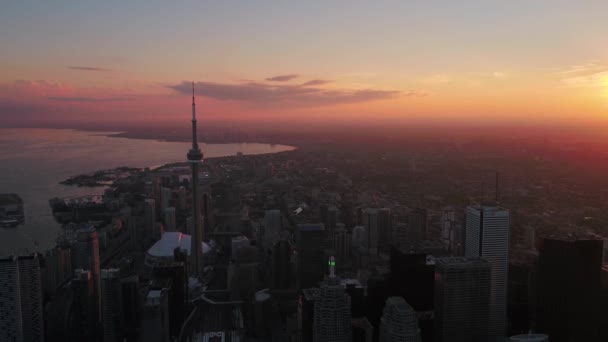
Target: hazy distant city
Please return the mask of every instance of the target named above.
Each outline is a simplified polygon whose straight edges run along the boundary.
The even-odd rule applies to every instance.
[[[605,3],[445,3],[260,2],[157,4],[112,2],[93,4],[59,2],[38,4],[10,3],[0,11],[0,32],[7,32],[0,59],[0,283],[0,342],[86,341],[101,342],[508,342],[608,342],[608,102],[607,25]]]

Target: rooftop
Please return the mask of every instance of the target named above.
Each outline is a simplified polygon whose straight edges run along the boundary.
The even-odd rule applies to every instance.
[[[490,265],[489,261],[480,257],[446,257],[442,258],[435,258],[435,265],[448,266],[446,265],[453,266],[457,266],[462,267],[478,265]]]
[[[180,232],[165,232],[162,236],[147,252],[150,255],[156,257],[168,257],[173,256],[175,248],[179,247],[181,250],[185,250],[188,256],[190,255],[191,241],[191,236]],[[203,254],[210,252],[210,247],[205,242],[201,242]]]

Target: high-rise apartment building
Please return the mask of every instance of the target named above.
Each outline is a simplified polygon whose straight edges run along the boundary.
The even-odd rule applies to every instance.
[[[435,259],[435,302],[434,306],[435,316],[435,342],[488,342],[491,286],[491,264],[485,259],[478,257],[449,257]]]
[[[20,280],[19,282],[19,268],[16,257],[10,257],[1,259],[0,260],[0,341],[5,342],[17,342],[23,340],[23,329],[21,309]]]
[[[401,297],[389,297],[386,302],[380,323],[379,340],[381,342],[420,342],[421,340],[416,313],[412,307]]]
[[[510,218],[510,214],[508,210],[500,207],[490,206],[467,207],[466,216],[465,241],[465,257],[482,257],[491,263],[491,287],[490,308],[489,337],[490,341],[502,340],[506,336],[507,316],[507,293],[509,262]]]

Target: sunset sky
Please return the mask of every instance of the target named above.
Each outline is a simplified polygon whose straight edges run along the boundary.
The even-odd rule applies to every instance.
[[[180,120],[189,114],[189,81],[195,80],[200,114],[208,120],[325,120],[336,121],[393,120],[428,123],[461,123],[465,122],[568,125],[573,124],[608,124],[608,1],[249,1],[23,1],[4,1],[0,7],[0,124],[39,124],[68,121],[97,122],[119,122]]]

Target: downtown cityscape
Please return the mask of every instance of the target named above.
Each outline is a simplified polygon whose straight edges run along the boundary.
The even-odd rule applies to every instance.
[[[608,13],[608,4],[574,4],[559,0],[554,5],[473,1],[464,5],[382,1],[377,4],[350,2],[291,4],[268,1],[223,4],[190,1],[183,9],[162,3],[9,3],[0,15],[2,45],[0,73],[0,342],[42,341],[151,342],[257,341],[290,342],[608,342],[608,61],[608,50],[589,41],[608,39],[608,25],[598,13]],[[540,67],[538,58],[554,60]],[[572,31],[560,29],[566,20]]]

